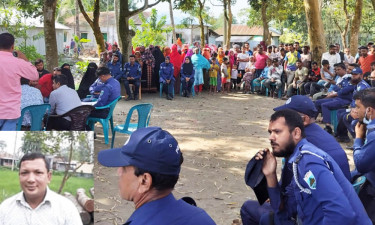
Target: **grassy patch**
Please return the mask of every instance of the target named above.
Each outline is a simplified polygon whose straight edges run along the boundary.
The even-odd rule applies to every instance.
[[[1,168],[0,169],[0,203],[7,198],[8,198],[21,191],[18,175],[18,171],[13,171]],[[89,195],[89,190],[94,184],[93,178],[70,177],[66,183],[62,192],[69,192],[75,195],[78,188],[83,188],[86,190],[86,194]],[[51,190],[57,192],[60,186],[61,182],[63,178],[63,175],[54,175],[53,173],[51,182],[49,186]]]

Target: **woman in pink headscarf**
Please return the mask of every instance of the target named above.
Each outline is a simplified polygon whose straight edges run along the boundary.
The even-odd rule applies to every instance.
[[[180,53],[178,52],[178,48],[176,44],[173,44],[171,50],[172,48],[172,50],[169,56],[170,58],[170,63],[172,63],[174,68],[175,86],[175,93],[179,93],[180,91],[180,76],[179,76],[182,63]]]
[[[163,52],[164,56],[165,57],[170,55],[171,51],[170,47],[167,46],[163,48]]]

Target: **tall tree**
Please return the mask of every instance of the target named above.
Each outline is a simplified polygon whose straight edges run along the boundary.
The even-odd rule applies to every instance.
[[[358,44],[358,40],[361,22],[362,15],[363,1],[364,0],[356,0],[355,10],[353,20],[351,25],[350,36],[350,53],[353,55],[355,55],[357,51]]]
[[[175,4],[175,8],[178,9],[182,10],[183,12],[187,12],[194,16],[198,18],[200,27],[200,32],[201,46],[205,45],[204,24],[205,19],[209,16],[206,12],[208,12],[208,8],[206,7],[205,6],[206,0],[180,0],[175,0],[174,2]]]
[[[93,30],[97,45],[98,54],[99,56],[101,52],[105,51],[105,47],[104,38],[100,28],[99,20],[100,16],[100,0],[95,0],[94,6],[93,19],[90,18],[86,12],[81,0],[77,0],[80,10],[83,15],[85,19],[92,29]]]
[[[232,1],[230,0],[223,0],[224,11],[225,23],[226,23],[224,27],[226,27],[226,31],[224,28],[224,32],[226,32],[225,39],[223,42],[227,48],[228,49],[230,48],[231,30],[231,28],[233,20],[233,16],[231,8]]]
[[[120,0],[119,13],[119,19],[118,24],[121,24],[122,28],[119,32],[119,41],[121,41],[122,48],[123,54],[123,61],[127,61],[128,59],[129,54],[131,51],[132,44],[131,40],[135,33],[129,29],[129,20],[132,16],[136,15],[141,12],[158,4],[161,0],[157,0],[155,3],[151,4],[150,5],[148,0],[144,0],[144,3],[142,7],[137,9],[133,10],[129,7],[129,0]]]
[[[321,13],[319,9],[319,2],[315,0],[304,0],[305,11],[306,15],[306,19],[308,27],[308,32],[311,46],[313,62],[314,61],[320,62],[321,58],[322,55],[326,48],[326,43],[325,41],[323,25],[321,17]]]
[[[261,17],[263,28],[263,39],[266,43],[266,45],[270,45],[271,43],[271,36],[269,30],[269,25],[270,19],[267,15],[267,9],[271,0],[249,0],[250,6],[256,10],[257,11],[261,10]]]
[[[343,27],[341,26],[335,16],[334,21],[336,25],[340,31],[340,33],[343,45],[343,48],[347,48],[347,39],[346,39],[349,27],[350,20],[350,16],[348,12],[348,8],[347,0],[343,0],[343,8],[345,19],[345,23]]]
[[[168,0],[169,5],[170,17],[171,24],[172,28],[172,36],[173,34],[172,39],[173,43],[176,43],[177,41],[175,30],[175,26],[174,21],[173,11],[172,0]]]
[[[46,66],[49,71],[53,71],[54,67],[58,66],[58,52],[56,35],[55,24],[55,19],[57,0],[44,0],[43,8],[44,26],[45,50],[46,48]]]

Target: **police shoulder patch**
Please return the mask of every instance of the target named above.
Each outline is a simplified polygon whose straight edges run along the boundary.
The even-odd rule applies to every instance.
[[[306,182],[310,189],[316,189],[316,180],[313,173],[312,173],[310,169],[305,175],[304,177],[304,181]]]

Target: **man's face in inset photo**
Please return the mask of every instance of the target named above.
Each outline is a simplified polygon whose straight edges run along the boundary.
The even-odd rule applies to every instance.
[[[51,180],[51,173],[47,171],[46,165],[44,159],[38,158],[39,159],[29,160],[24,161],[20,164],[20,168],[19,175],[20,185],[25,195],[26,200],[43,199],[46,193],[47,186]]]

